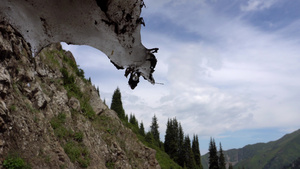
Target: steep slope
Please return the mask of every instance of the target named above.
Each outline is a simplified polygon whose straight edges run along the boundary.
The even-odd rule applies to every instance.
[[[108,109],[106,105],[101,100],[98,92],[91,82],[84,78],[84,72],[77,65],[71,53],[62,50],[60,44],[55,44],[43,49],[39,55],[32,57],[30,47],[19,33],[6,23],[0,23],[0,168],[13,166],[25,162],[33,168],[147,168],[161,168],[155,158],[155,151],[145,146],[139,142],[135,134],[129,129],[124,127],[114,111]]]
[[[265,169],[280,169],[290,164],[298,158],[300,157],[300,129],[294,132],[286,135],[279,139],[279,140],[266,143],[259,143],[252,145],[248,145],[240,149],[234,149],[226,151],[225,152],[226,157],[228,161],[233,164],[235,168],[242,167],[248,168]],[[208,168],[208,154],[207,154],[201,158],[205,164],[205,168]]]

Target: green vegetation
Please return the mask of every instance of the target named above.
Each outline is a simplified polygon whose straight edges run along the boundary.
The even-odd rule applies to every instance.
[[[22,158],[17,155],[9,155],[3,162],[3,168],[6,169],[31,169],[30,165],[25,162]]]
[[[16,105],[11,105],[9,108],[10,111],[16,111],[17,109]]]
[[[85,79],[84,72],[76,63],[74,59],[66,55],[65,51],[61,50],[60,51],[56,50],[46,51],[44,53],[45,55],[44,62],[49,64],[52,67],[60,67],[60,70],[63,76],[63,85],[67,92],[69,98],[74,97],[80,101],[81,109],[84,115],[90,119],[94,119],[95,117],[95,113],[94,111],[89,103],[90,97],[88,94],[82,93],[79,86],[77,85],[76,80],[77,77],[81,79],[82,81],[86,83],[90,83],[89,80]],[[62,67],[58,61],[58,57],[62,57],[63,62]]]
[[[285,166],[289,165],[299,157],[300,157],[300,129],[290,134],[288,134],[276,141],[272,141],[267,143],[259,143],[251,145],[248,145],[244,147],[239,149],[235,149],[224,151],[224,155],[226,156],[231,160],[226,162],[236,164],[232,167],[237,168],[255,168],[259,169],[268,168],[277,169],[281,169]],[[208,169],[208,158],[209,154],[205,154],[207,155],[202,156],[203,168]]]
[[[201,162],[201,158],[200,149],[198,137],[199,136],[195,135],[193,136],[192,149],[196,165],[197,166],[201,169],[203,169],[202,163]]]
[[[140,141],[145,145],[151,148],[156,150],[156,157],[162,169],[168,169],[172,168],[175,169],[179,169],[184,167],[189,168],[201,169],[202,167],[200,158],[200,154],[198,138],[199,137],[195,136],[191,145],[191,139],[187,136],[184,136],[183,130],[180,124],[176,119],[168,121],[166,134],[165,139],[165,143],[160,141],[160,137],[158,121],[157,117],[154,115],[150,128],[150,131],[146,132],[145,131],[144,125],[141,121],[140,125],[134,114],[130,114],[129,119],[123,108],[122,104],[121,95],[119,88],[117,88],[114,92],[112,100],[111,109],[116,111],[119,117],[125,126],[131,129],[137,136]]]
[[[51,125],[54,130],[55,135],[60,139],[66,138],[72,135],[72,131],[67,129],[64,125],[66,117],[67,116],[63,113],[59,113],[57,117],[52,118],[50,122]]]
[[[106,162],[106,164],[105,164],[108,169],[114,169],[115,163],[108,161],[110,162]]]
[[[66,116],[64,113],[60,113],[60,114],[52,119],[50,123],[52,127],[54,130],[55,135],[60,139],[61,144],[63,144],[63,146],[64,150],[72,162],[76,162],[82,167],[86,168],[89,166],[90,160],[89,153],[87,149],[83,143],[82,143],[84,135],[81,131],[76,131],[74,132],[66,127],[65,126],[66,120]]]
[[[114,92],[112,98],[111,106],[110,109],[114,110],[118,115],[121,120],[125,120],[125,112],[123,108],[121,96],[121,93],[118,87]]]
[[[61,67],[60,70],[63,76],[63,85],[67,92],[68,98],[74,97],[80,101],[81,111],[84,115],[86,117],[90,119],[94,119],[96,115],[94,111],[89,103],[90,97],[89,95],[82,92],[76,82],[76,78],[80,78],[86,83],[89,81],[84,78],[84,72],[76,63],[72,58],[67,56],[63,50],[59,51],[46,51],[45,54],[46,58],[44,59],[53,65],[51,66]],[[50,122],[51,125],[54,130],[54,134],[58,137],[66,153],[72,162],[77,162],[80,167],[86,168],[89,166],[90,160],[89,153],[87,149],[83,143],[84,135],[81,131],[74,131],[67,127],[66,120],[66,113],[59,113],[57,116],[52,118]],[[72,109],[72,117],[75,117],[80,113]],[[62,68],[57,60],[61,56],[63,61]]]
[[[60,65],[58,59],[56,57],[58,56],[56,55],[63,54],[63,52],[56,50],[48,50],[45,52],[44,53],[46,57],[43,59],[43,63],[47,63],[46,64],[51,66],[52,67],[58,67]]]
[[[282,169],[299,169],[300,167],[300,157],[298,158],[290,164],[283,167]]]
[[[209,169],[217,169],[219,168],[218,163],[218,158],[216,145],[214,139],[211,138],[209,146]]]
[[[158,130],[159,127],[157,117],[154,115],[152,119],[152,122],[150,127],[150,131],[152,135],[155,142],[159,145],[160,139],[159,134],[160,134]]]
[[[81,167],[86,168],[88,167],[90,163],[90,159],[88,150],[87,149],[83,144],[84,143],[79,143],[75,141],[69,141],[63,146],[64,150],[72,162],[78,162],[78,163]]]
[[[210,139],[209,148],[209,158],[208,156],[209,160],[209,169],[226,169],[226,163],[225,158],[222,147],[221,142],[220,145],[219,152],[217,152],[217,148],[215,142],[213,138]]]
[[[60,69],[63,76],[63,83],[66,90],[69,98],[74,97],[79,100],[81,106],[81,110],[85,116],[89,118],[90,119],[94,119],[96,114],[95,113],[90,104],[89,105],[90,96],[87,94],[82,93],[80,89],[75,82],[76,77],[71,73],[70,74],[67,68],[68,67],[64,67]],[[84,77],[84,71],[77,66],[74,60],[64,55],[63,60],[67,63],[69,67],[71,67],[74,72],[75,70],[76,75],[81,78],[84,82],[88,82]]]
[[[226,169],[226,163],[223,151],[221,143],[220,142],[219,153],[219,169]]]

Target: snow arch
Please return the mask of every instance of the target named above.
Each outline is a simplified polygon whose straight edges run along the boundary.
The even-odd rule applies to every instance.
[[[157,60],[153,53],[157,52],[158,48],[150,49],[145,48],[141,42],[141,37],[140,33],[141,25],[144,24],[143,20],[140,16],[141,10],[144,5],[143,0],[62,0],[2,0],[0,4],[0,22],[7,22],[22,34],[26,41],[30,43],[33,53],[37,54],[42,48],[52,43],[65,42],[69,44],[88,45],[96,48],[105,53],[117,69],[125,69],[125,76],[129,76],[129,84],[133,90],[138,85],[140,75],[153,84],[155,83],[152,74],[156,65]]]

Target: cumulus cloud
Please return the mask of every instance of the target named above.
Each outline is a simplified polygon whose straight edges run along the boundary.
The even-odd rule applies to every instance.
[[[269,8],[277,2],[279,0],[248,0],[247,5],[242,5],[241,8],[242,11],[257,11],[267,9]]]
[[[298,117],[296,110],[299,106],[289,101],[296,98],[299,91],[293,88],[299,84],[298,75],[299,70],[298,63],[299,43],[289,39],[279,32],[266,32],[237,17],[231,18],[216,11],[206,4],[189,3],[181,4],[181,9],[176,5],[169,4],[170,7],[163,10],[158,10],[161,15],[167,18],[169,22],[178,26],[183,30],[187,30],[199,35],[198,40],[191,42],[183,42],[167,35],[151,33],[153,40],[167,43],[158,43],[162,50],[165,50],[163,56],[165,60],[160,60],[168,68],[166,76],[169,85],[167,89],[169,93],[161,97],[161,108],[166,116],[177,117],[189,131],[205,135],[216,135],[225,131],[249,128],[268,127],[282,127],[297,126],[297,122],[293,118]],[[260,9],[270,7],[276,1],[248,1],[249,7]],[[275,117],[271,121],[270,117]],[[192,9],[187,11],[183,9]],[[180,10],[182,12],[174,12]]]
[[[273,31],[266,31],[239,16],[245,13],[237,13],[235,17],[226,15],[203,1],[174,1],[168,0],[157,2],[145,0],[147,7],[143,12],[144,17],[160,26],[166,24],[168,29],[151,30],[146,27],[142,29],[142,35],[143,43],[147,46],[157,46],[161,49],[157,55],[158,61],[155,73],[156,81],[164,83],[164,85],[151,85],[147,83],[141,82],[140,86],[133,91],[120,80],[124,80],[122,73],[117,75],[113,66],[111,71],[105,70],[110,81],[104,78],[96,79],[103,96],[110,102],[110,96],[118,84],[121,89],[125,109],[128,114],[134,113],[138,119],[143,121],[146,128],[150,126],[151,119],[155,113],[158,118],[162,137],[164,134],[168,118],[176,117],[182,124],[186,134],[197,134],[201,137],[220,136],[224,133],[261,128],[280,128],[280,130],[289,131],[300,127],[298,120],[300,116],[298,112],[300,108],[298,103],[300,92],[299,88],[300,84],[299,34],[295,31],[299,22],[295,21],[279,30]],[[258,1],[250,0],[244,10],[262,10],[270,7],[277,1]],[[103,65],[92,71],[102,72],[107,65]],[[191,36],[193,39],[183,40],[185,36]],[[89,65],[87,61],[87,69],[91,69]],[[175,34],[169,34],[172,30]]]

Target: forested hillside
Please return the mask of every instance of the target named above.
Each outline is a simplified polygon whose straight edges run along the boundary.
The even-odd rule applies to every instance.
[[[125,125],[132,129],[141,141],[146,145],[156,150],[157,152],[157,159],[161,167],[166,169],[173,168],[183,168],[198,169],[202,169],[202,166],[200,158],[201,157],[198,136],[194,134],[192,141],[189,136],[190,135],[185,135],[182,127],[180,123],[176,118],[169,119],[167,123],[167,127],[165,135],[165,142],[162,142],[160,138],[159,127],[157,118],[154,114],[150,128],[150,131],[146,132],[144,128],[144,125],[141,121],[140,124],[134,114],[127,115],[124,110],[122,104],[121,93],[118,87],[114,92],[111,105],[111,109],[116,111],[119,117]]]
[[[295,131],[295,132],[288,134],[284,136],[278,140],[265,143],[259,143],[252,145],[248,145],[244,147],[239,149],[235,149],[224,151],[225,156],[227,160],[227,163],[231,163],[235,168],[243,168],[250,169],[254,168],[259,169],[281,169],[284,167],[293,166],[290,164],[298,164],[300,155],[300,130]],[[203,166],[204,168],[208,168],[208,154],[205,154],[202,158]]]

